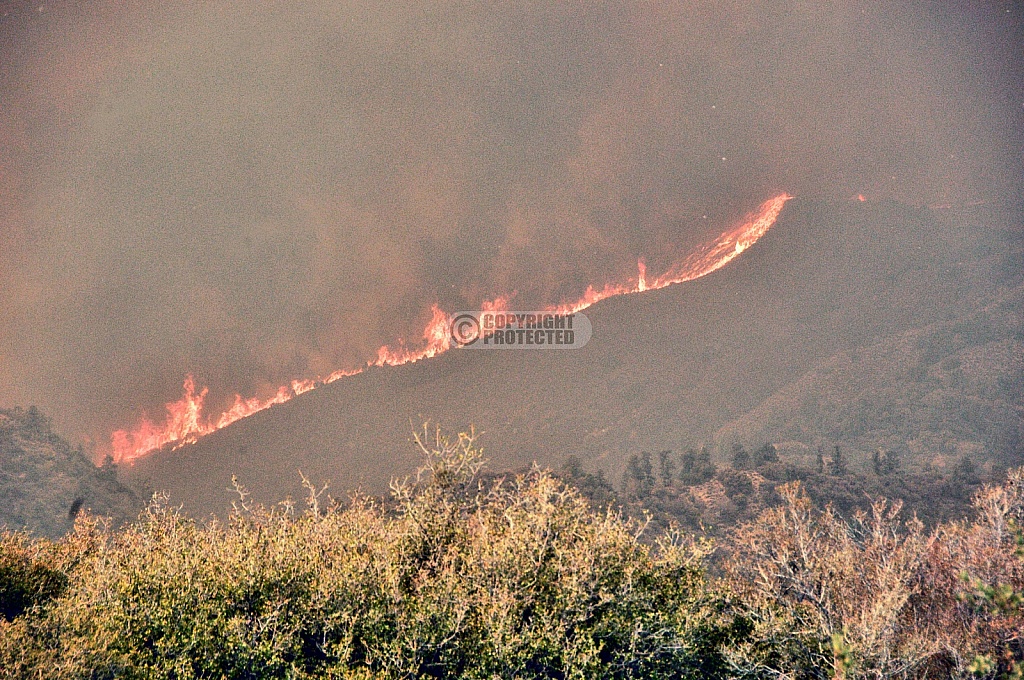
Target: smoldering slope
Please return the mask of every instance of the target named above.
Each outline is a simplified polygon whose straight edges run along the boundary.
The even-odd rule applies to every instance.
[[[894,198],[911,204],[1018,201],[1022,172],[1021,6],[1004,2],[964,11],[941,3],[644,3],[615,1],[586,3],[182,3],[3,3],[0,30],[0,404],[40,404],[71,437],[93,442],[101,455],[111,430],[131,425],[143,411],[159,419],[163,403],[177,398],[186,373],[212,389],[207,401],[216,410],[237,393],[266,396],[282,383],[364,363],[380,345],[417,333],[434,301],[451,310],[471,308],[483,298],[514,291],[519,309],[576,296],[588,284],[620,279],[643,256],[654,273],[778,191],[833,200]]]

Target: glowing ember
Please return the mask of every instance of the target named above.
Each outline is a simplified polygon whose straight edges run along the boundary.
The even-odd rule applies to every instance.
[[[118,430],[111,435],[112,454],[116,462],[130,461],[168,445],[181,446],[276,404],[281,404],[318,387],[362,372],[365,368],[340,369],[323,378],[294,380],[267,399],[235,397],[233,405],[216,418],[201,418],[207,387],[197,393],[192,375],[185,378],[183,398],[166,405],[167,416],[163,424],[157,426],[144,415],[140,423],[132,431]],[[639,259],[637,279],[620,284],[607,284],[599,290],[590,285],[579,299],[548,307],[547,311],[566,314],[583,310],[606,298],[658,289],[702,277],[726,265],[758,240],[771,228],[785,204],[792,196],[781,194],[761,205],[758,211],[747,216],[740,225],[693,252],[656,279],[649,279],[644,261]],[[450,316],[434,304],[431,309],[431,318],[423,332],[421,344],[409,348],[401,339],[395,346],[383,346],[368,366],[396,366],[436,356],[451,349]],[[500,297],[481,303],[481,311],[508,311],[509,297]]]

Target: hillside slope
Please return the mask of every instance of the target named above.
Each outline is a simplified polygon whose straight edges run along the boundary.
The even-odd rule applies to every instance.
[[[142,502],[132,491],[117,481],[116,469],[111,465],[98,468],[92,464],[80,448],[73,448],[52,431],[49,420],[35,408],[0,410],[0,526],[13,530],[28,530],[39,535],[52,537],[59,536],[71,527],[75,514],[81,509],[88,509],[97,514],[110,517],[117,523],[134,518],[142,507]]]
[[[965,456],[1009,467],[1024,463],[1024,288],[1017,288],[981,309],[956,320],[941,322],[915,329],[867,347],[841,352],[774,394],[745,415],[721,429],[714,437],[720,446],[766,441],[803,444],[808,454],[818,446],[838,444],[864,454],[852,457],[866,462],[868,453],[880,448],[898,452],[903,459],[928,468],[947,469]],[[783,448],[796,452],[802,447],[791,445]]]
[[[221,511],[230,503],[230,477],[235,473],[263,502],[300,494],[299,469],[313,480],[330,480],[336,493],[359,486],[370,492],[384,491],[390,478],[410,473],[419,461],[412,447],[395,446],[426,418],[453,428],[473,425],[487,433],[482,441],[494,470],[537,462],[557,466],[570,453],[617,478],[631,453],[699,445],[825,360],[933,324],[954,321],[990,303],[1000,274],[991,267],[999,255],[978,248],[983,225],[960,230],[946,215],[893,203],[832,204],[795,200],[787,206],[773,230],[728,267],[702,279],[663,290],[608,300],[587,310],[595,331],[586,348],[572,352],[456,351],[413,365],[373,370],[330,385],[239,422],[178,451],[160,451],[124,470],[129,478],[171,491],[172,498],[199,512]]]

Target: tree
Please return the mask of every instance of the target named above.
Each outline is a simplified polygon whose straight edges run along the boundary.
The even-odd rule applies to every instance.
[[[27,432],[39,436],[45,435],[51,429],[51,423],[49,418],[42,414],[40,410],[33,404],[28,409],[25,415],[24,423],[24,427]]]
[[[682,455],[679,478],[686,486],[693,486],[705,483],[715,476],[716,468],[706,447],[702,447],[699,452],[691,448]]]
[[[638,455],[631,455],[627,463],[623,481],[624,492],[630,497],[638,499],[648,498],[653,490],[655,482],[651,457],[649,452],[642,452]]]
[[[563,465],[560,476],[569,484],[577,489],[589,500],[593,507],[600,508],[605,508],[616,502],[615,492],[611,484],[605,478],[604,471],[600,469],[592,473],[587,471],[583,466],[582,460],[577,455],[570,455]]]
[[[896,451],[879,448],[872,453],[872,467],[875,474],[879,476],[888,475],[896,472],[899,467],[899,455]]]
[[[819,474],[824,474],[825,465],[823,453],[821,446],[820,445],[817,449],[815,471]]]
[[[102,463],[96,472],[98,478],[109,481],[116,481],[117,477],[117,467],[112,456],[108,453],[104,458]]]
[[[675,463],[672,459],[672,451],[668,450],[658,451],[659,475],[664,486],[671,486],[674,478],[675,467]]]
[[[838,444],[834,446],[831,468],[832,473],[836,476],[845,476],[848,472],[848,465],[846,459],[841,450],[841,448]]]
[[[963,455],[954,468],[952,477],[955,483],[962,486],[974,485],[980,483],[980,479],[973,461],[969,455]]]
[[[563,474],[567,480],[572,481],[583,477],[586,473],[583,467],[582,461],[579,456],[574,454],[567,457],[563,465],[562,470]]]
[[[750,455],[740,443],[734,443],[732,447],[732,468],[739,470],[743,470],[748,469],[751,465],[751,459]]]
[[[887,450],[884,455],[883,462],[883,471],[887,474],[895,473],[899,469],[900,465],[899,453],[894,450]]]
[[[767,442],[753,453],[753,463],[755,467],[770,463],[778,462],[779,459],[777,451],[773,444]]]

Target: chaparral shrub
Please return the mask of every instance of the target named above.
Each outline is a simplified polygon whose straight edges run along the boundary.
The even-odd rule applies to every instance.
[[[266,509],[250,504],[244,494],[228,520],[197,523],[158,497],[136,524],[113,533],[101,531],[86,518],[61,542],[63,552],[77,556],[54,567],[63,580],[58,588],[47,590],[10,622],[0,622],[0,665],[10,677],[43,678],[631,678],[719,677],[726,671],[720,650],[743,633],[743,621],[728,614],[725,601],[710,588],[700,565],[710,546],[671,535],[650,546],[638,541],[640,527],[610,510],[594,512],[577,493],[538,469],[511,479],[478,483],[481,456],[471,433],[449,439],[439,431],[418,438],[429,460],[417,479],[396,483],[388,506],[362,497],[342,506],[321,507],[322,493],[310,487],[309,507],[301,513],[289,505]]]
[[[726,577],[755,628],[750,638],[725,651],[736,675],[754,677],[829,678],[887,678],[1016,677],[1024,654],[1024,615],[1020,593],[1024,583],[1024,563],[1013,527],[1024,515],[1024,468],[1010,472],[1006,484],[983,486],[974,498],[975,519],[944,524],[927,534],[918,520],[901,521],[898,506],[876,500],[870,513],[861,513],[847,523],[831,508],[815,509],[798,483],[782,487],[783,504],[734,531]]]
[[[393,483],[390,500],[356,498],[343,504],[326,503],[324,491],[311,485],[305,510],[288,503],[269,509],[250,503],[244,489],[226,521],[196,522],[158,496],[135,523],[114,531],[93,517],[79,516],[73,532],[55,542],[10,532],[0,537],[0,677],[93,680],[108,678],[490,678],[1020,678],[1024,651],[1024,561],[1020,524],[1024,519],[1024,470],[1012,471],[1005,484],[982,487],[975,497],[973,519],[943,524],[931,530],[882,499],[850,520],[831,507],[815,508],[799,483],[780,487],[780,504],[734,530],[717,559],[718,578],[707,577],[703,566],[713,547],[670,530],[656,540],[640,540],[644,526],[611,508],[591,508],[579,493],[539,468],[511,477],[481,475],[482,458],[472,432],[451,438],[426,430],[417,439],[428,461],[415,479]]]

